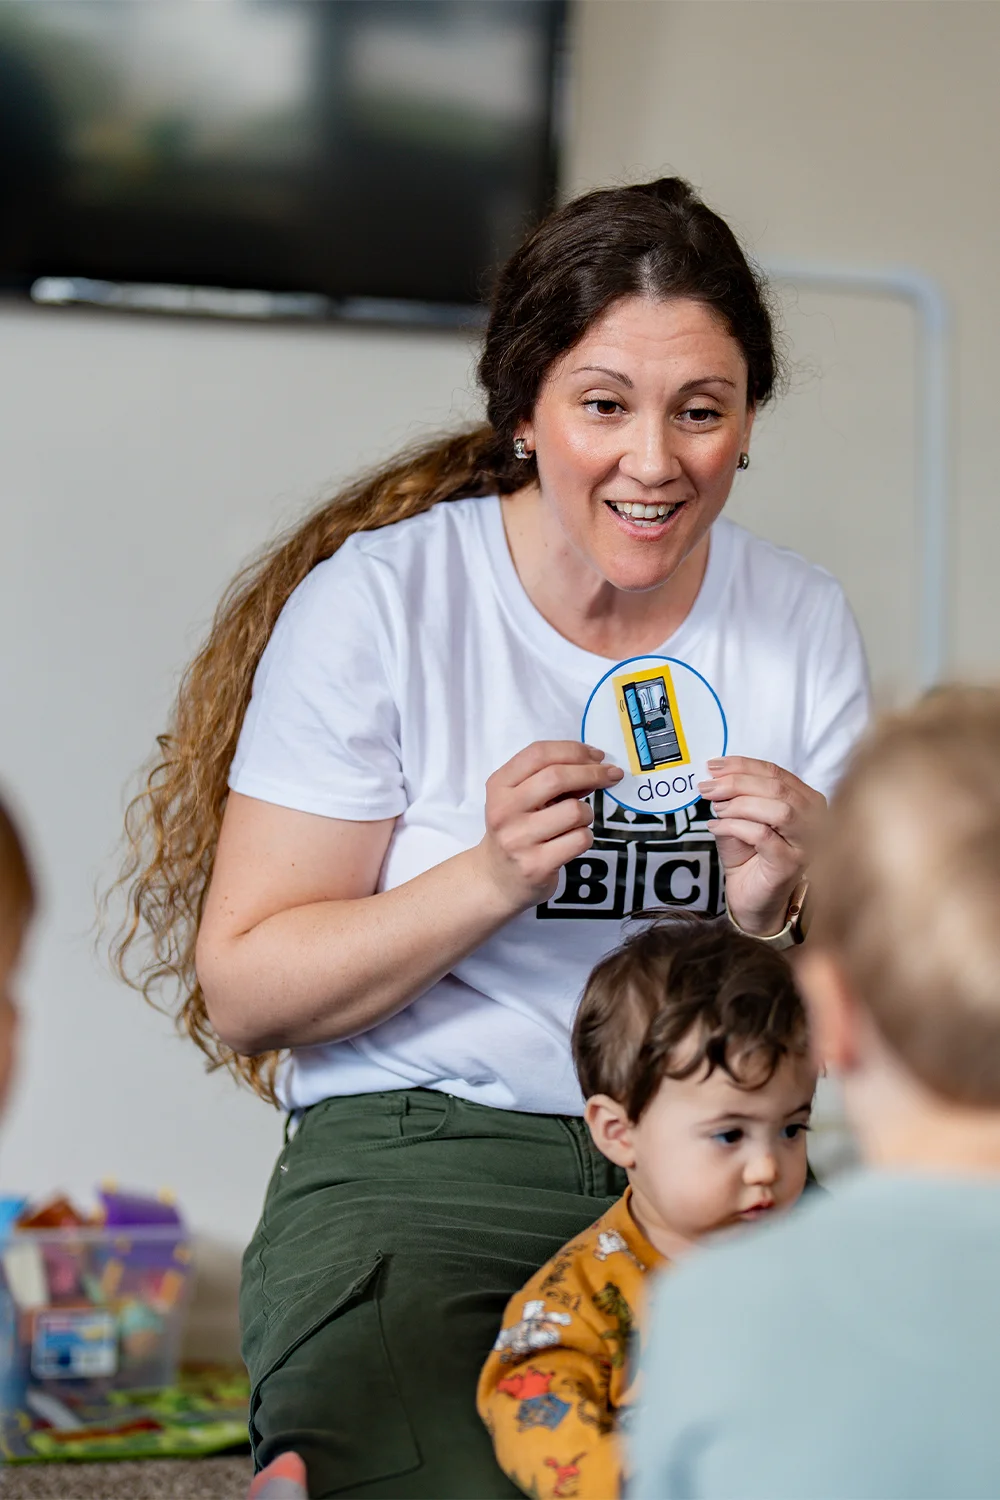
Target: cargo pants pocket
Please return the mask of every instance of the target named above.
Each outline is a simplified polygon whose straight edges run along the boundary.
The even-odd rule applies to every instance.
[[[258,1311],[245,1328],[243,1350],[251,1380],[250,1433],[256,1467],[262,1467],[283,1451],[295,1450],[305,1460],[312,1500],[349,1492],[357,1486],[402,1475],[420,1467],[421,1455],[390,1364],[381,1323],[378,1288],[387,1268],[384,1257],[378,1251],[364,1258],[282,1278],[279,1298],[270,1287],[268,1312]]]

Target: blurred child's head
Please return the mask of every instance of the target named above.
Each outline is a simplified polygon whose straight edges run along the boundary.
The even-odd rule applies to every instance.
[[[0,801],[0,1112],[4,1105],[12,1071],[16,1020],[12,984],[27,927],[35,904],[34,886],[26,853],[15,826],[4,805]]]
[[[709,921],[679,914],[644,925],[593,969],[572,1032],[574,1060],[586,1102],[585,1117],[598,1150],[629,1172],[634,1214],[654,1246],[669,1255],[707,1234],[787,1207],[801,1195],[807,1175],[806,1134],[817,1073],[809,1055],[806,1021],[788,965],[781,955],[735,930],[727,920]]]
[[[952,688],[935,691],[907,712],[885,717],[859,749],[834,796],[814,854],[811,872],[814,919],[803,955],[802,979],[814,1018],[818,1047],[845,1081],[847,1101],[869,1155],[881,1154],[871,1128],[885,1141],[913,1128],[915,1110],[931,1108],[971,1123],[1000,1111],[1000,692],[988,688]]]

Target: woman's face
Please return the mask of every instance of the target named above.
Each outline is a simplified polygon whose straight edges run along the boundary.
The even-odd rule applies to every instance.
[[[573,548],[616,588],[644,591],[664,583],[701,542],[726,502],[740,455],[748,446],[754,413],[747,403],[747,366],[741,347],[705,304],[685,297],[659,301],[634,295],[616,302],[547,373],[530,421],[518,430],[537,457],[541,493]]]

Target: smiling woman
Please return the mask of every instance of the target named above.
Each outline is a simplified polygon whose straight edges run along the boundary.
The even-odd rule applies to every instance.
[[[613,304],[548,372],[521,435],[529,452],[538,449],[539,484],[523,488],[505,502],[506,526],[516,567],[530,592],[531,561],[561,549],[561,566],[535,581],[534,603],[561,631],[602,656],[624,656],[629,649],[649,649],[667,640],[687,617],[700,588],[708,558],[710,528],[726,502],[740,455],[748,449],[756,407],[749,400],[747,363],[741,348],[716,313],[692,297],[657,299],[644,295],[624,298]],[[579,622],[574,630],[562,628],[560,599],[573,599]]]
[[[184,682],[159,763],[129,816],[131,919],[118,953],[127,972],[134,937],[149,938],[156,960],[134,976],[148,994],[159,981],[181,982],[181,1024],[206,1052],[292,1111],[293,1125],[244,1266],[244,1351],[253,1382],[251,1435],[259,1465],[298,1446],[315,1496],[516,1496],[474,1414],[475,1380],[510,1294],[623,1191],[622,1174],[591,1147],[568,1047],[574,1009],[590,968],[618,942],[628,909],[669,905],[731,916],[751,936],[786,943],[807,833],[868,714],[864,653],[841,590],[829,575],[735,527],[720,515],[777,370],[765,293],[728,227],[677,178],[585,195],[545,220],[500,273],[479,371],[487,396],[487,425],[408,454],[334,498],[236,581]],[[634,816],[613,800],[622,771],[578,739],[582,708],[611,662],[656,650],[680,660],[710,681],[724,703],[733,750],[682,813]]]

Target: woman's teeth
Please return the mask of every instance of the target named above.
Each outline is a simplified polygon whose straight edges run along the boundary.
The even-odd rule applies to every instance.
[[[613,508],[620,514],[629,518],[633,523],[650,525],[661,522],[670,516],[677,507],[673,504],[648,504],[637,502],[610,502]]]

